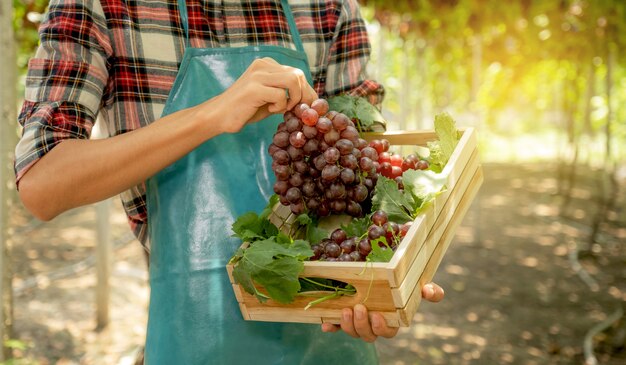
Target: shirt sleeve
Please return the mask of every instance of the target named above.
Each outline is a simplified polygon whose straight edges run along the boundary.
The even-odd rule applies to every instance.
[[[18,182],[30,167],[63,140],[71,138],[88,139],[100,106],[108,80],[107,61],[112,53],[103,10],[97,0],[53,0],[39,30],[40,36],[40,44],[34,57],[29,61],[25,87],[25,100],[17,120],[23,128],[21,138],[16,147],[15,160],[16,181]]]
[[[384,89],[382,85],[375,81],[368,79],[366,71],[366,66],[369,60],[371,49],[365,23],[361,15],[357,0],[345,0],[339,17],[334,38],[329,51],[326,80],[324,87],[324,94],[332,96],[344,93],[356,96],[366,97],[373,105],[380,106],[384,96]]]

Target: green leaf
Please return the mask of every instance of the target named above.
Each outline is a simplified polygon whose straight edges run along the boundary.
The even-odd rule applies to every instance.
[[[393,256],[394,252],[389,246],[384,238],[380,238],[371,241],[372,251],[367,255],[367,260],[373,262],[389,262]],[[378,245],[381,241],[386,247],[386,249],[384,249]]]
[[[428,170],[415,170],[409,169],[403,173],[402,178],[404,186],[404,191],[412,196],[415,203],[413,204],[414,209],[412,212],[413,217],[417,216],[422,208],[444,190],[445,185],[447,181],[447,177]]]
[[[355,218],[351,220],[349,224],[345,225],[341,225],[341,227],[346,233],[348,237],[356,236],[357,237],[361,237],[368,229],[371,224],[370,219],[368,216],[361,218]]]
[[[439,113],[435,118],[434,125],[438,140],[433,142],[428,142],[428,147],[430,150],[430,157],[431,165],[438,166],[441,170],[443,168],[450,158],[455,149],[459,139],[458,132],[455,122],[449,114],[445,113]]]
[[[372,199],[373,210],[382,210],[386,212],[390,221],[393,221],[399,223],[403,223],[414,219],[412,213],[415,209],[411,203],[411,199],[406,197],[403,192],[399,190],[396,182],[383,176],[380,176],[377,182],[374,195]]]
[[[386,127],[386,121],[378,109],[365,98],[361,97],[347,95],[343,95],[335,96],[328,99],[330,109],[344,114],[354,121],[359,131],[370,131],[375,130],[380,131],[384,131]]]
[[[306,231],[306,239],[311,245],[316,244],[322,241],[323,239],[328,238],[329,234],[327,230],[320,228],[315,225],[308,225]]]
[[[262,286],[268,293],[271,298],[282,303],[291,302],[300,289],[298,278],[303,269],[303,260],[314,255],[307,241],[300,240],[279,242],[275,236],[252,244],[243,251],[243,255],[234,267],[233,274],[236,281],[249,293],[255,295],[262,301],[266,298],[254,287],[254,281]]]
[[[252,241],[256,239],[263,238],[262,234],[263,232],[263,225],[262,221],[259,217],[255,212],[247,212],[239,217],[233,224],[232,227],[234,234],[233,236],[238,238],[245,242]]]

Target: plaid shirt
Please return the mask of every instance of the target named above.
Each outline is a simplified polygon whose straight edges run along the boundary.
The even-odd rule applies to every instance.
[[[178,71],[185,47],[185,36],[181,24],[176,0],[52,0],[46,17],[40,29],[41,44],[35,56],[29,63],[25,100],[18,119],[23,128],[23,135],[16,148],[15,170],[17,182],[31,166],[61,141],[68,138],[89,138],[97,115],[110,135],[114,136],[145,126],[159,118]],[[379,84],[366,79],[364,71],[370,50],[366,31],[356,0],[291,0],[290,4],[307,54],[316,90],[320,96],[326,97],[346,92],[355,95],[368,96],[373,104],[379,104],[384,91]],[[191,46],[201,48],[234,47],[263,44],[270,44],[295,49],[279,0],[253,0],[231,1],[187,0]],[[121,194],[123,205],[134,233],[147,248],[147,218],[145,188],[144,183]]]

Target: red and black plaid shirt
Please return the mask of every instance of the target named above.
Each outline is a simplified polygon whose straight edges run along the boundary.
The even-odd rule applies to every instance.
[[[15,175],[18,181],[31,166],[61,141],[68,138],[89,138],[97,115],[111,137],[148,125],[159,118],[177,73],[186,45],[176,0],[52,0],[40,30],[41,44],[29,65],[24,104],[18,119],[23,128],[23,135],[16,149]],[[366,96],[375,104],[381,103],[383,87],[365,77],[365,67],[370,51],[366,30],[356,0],[291,0],[290,4],[311,66],[315,89],[322,98],[345,92]],[[268,44],[295,49],[279,0],[253,0],[231,1],[187,0],[191,46],[202,48],[231,47]],[[145,201],[145,187],[140,185],[120,194],[133,231],[142,243],[146,244],[147,215]]]

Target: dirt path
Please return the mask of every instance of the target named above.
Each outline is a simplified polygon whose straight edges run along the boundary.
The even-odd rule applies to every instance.
[[[606,228],[606,242],[594,247],[595,256],[581,261],[600,286],[598,292],[592,292],[580,279],[571,267],[567,254],[577,242],[583,242],[586,236],[585,225],[592,218],[593,181],[574,190],[574,198],[567,212],[577,222],[560,219],[554,169],[547,165],[484,165],[486,180],[478,198],[470,210],[434,279],[446,289],[446,298],[441,304],[422,303],[411,328],[402,330],[394,340],[379,340],[378,345],[384,365],[419,364],[582,364],[582,344],[586,331],[604,318],[626,299],[626,228]],[[138,243],[134,241],[116,248],[112,284],[111,325],[104,331],[95,333],[95,271],[92,266],[60,280],[47,281],[42,275],[37,287],[19,291],[15,297],[15,334],[27,347],[18,353],[36,364],[131,364],[136,351],[144,339],[148,298],[147,277],[143,255]],[[70,212],[47,224],[26,230],[30,218],[17,214],[14,218],[16,229],[12,252],[16,278],[14,287],[22,288],[27,278],[56,270],[90,257],[94,251],[94,207],[88,207]],[[122,244],[128,228],[116,201],[112,235]],[[622,364],[626,362],[624,351],[612,356],[598,353],[600,364]]]

